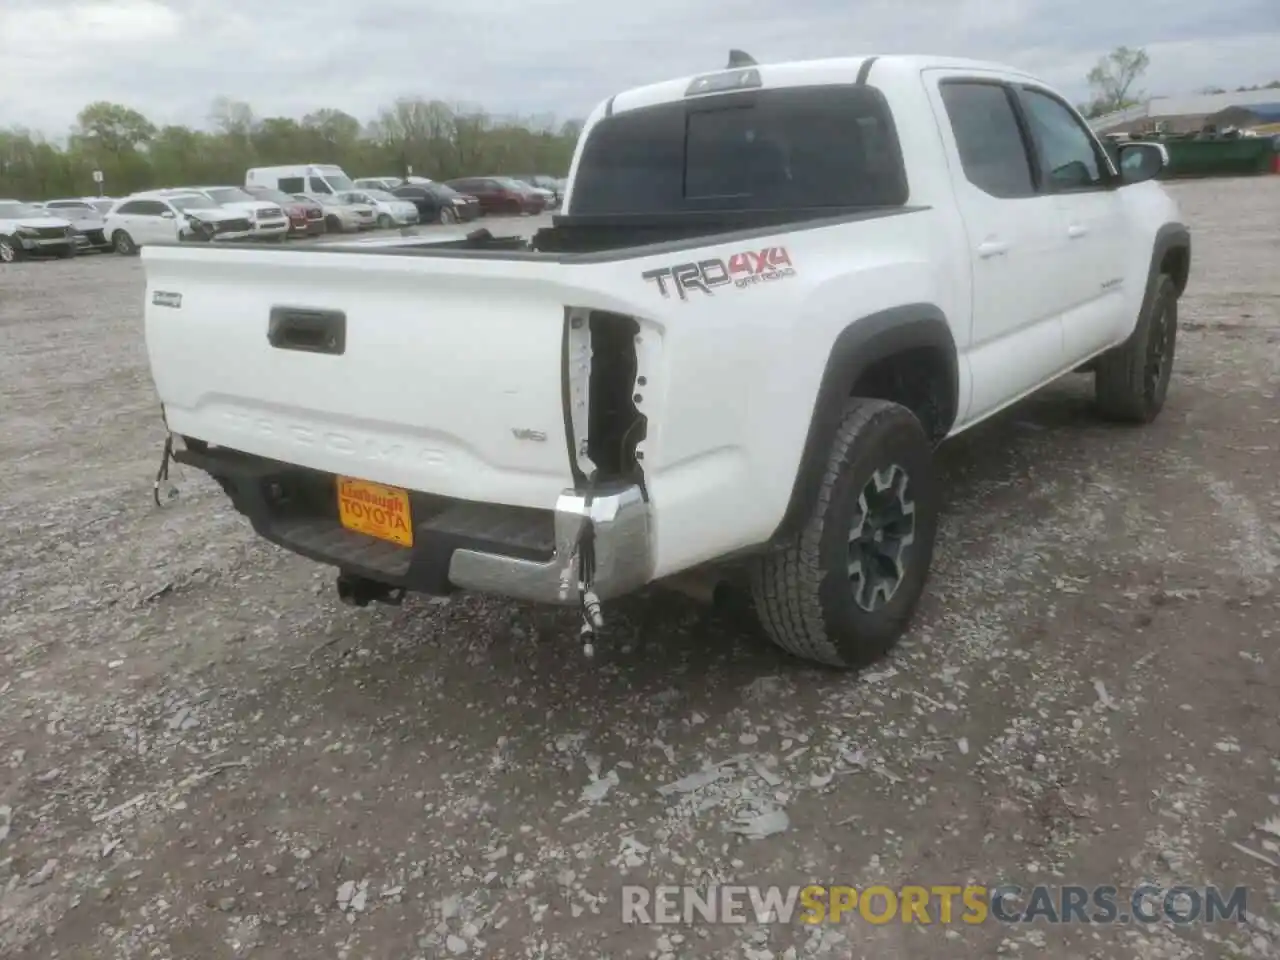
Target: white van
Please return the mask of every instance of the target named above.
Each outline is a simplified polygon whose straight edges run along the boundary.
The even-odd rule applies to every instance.
[[[354,183],[339,166],[328,164],[303,164],[249,169],[246,174],[245,187],[263,187],[280,191],[292,195],[307,193],[314,194],[336,194],[357,189]]]

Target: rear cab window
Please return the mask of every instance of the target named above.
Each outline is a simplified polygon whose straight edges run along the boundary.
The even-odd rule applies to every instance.
[[[574,184],[572,214],[588,216],[722,211],[843,209],[902,206],[907,202],[908,188],[899,144],[887,102],[875,87],[840,84],[751,90],[697,97],[621,112],[598,122],[587,137]]]

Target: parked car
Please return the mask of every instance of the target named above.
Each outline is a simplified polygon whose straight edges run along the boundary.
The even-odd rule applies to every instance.
[[[42,207],[53,215],[70,220],[78,233],[77,245],[80,250],[102,252],[111,250],[111,244],[105,233],[105,222],[102,212],[89,202],[81,199],[56,199],[42,203]]]
[[[324,209],[317,201],[302,199],[272,188],[262,187],[247,187],[246,191],[257,199],[276,204],[283,209],[289,221],[289,235],[303,237],[322,235],[326,232]]]
[[[721,582],[745,580],[765,633],[794,655],[837,667],[861,667],[886,655],[910,623],[927,585],[948,480],[934,449],[1081,367],[1089,369],[1099,416],[1138,428],[1161,414],[1174,365],[1179,303],[1194,262],[1186,216],[1157,180],[1169,158],[1162,143],[1123,144],[1118,169],[1066,97],[1018,68],[961,60],[887,55],[713,71],[617,94],[624,110],[594,109],[578,141],[568,217],[519,245],[477,236],[472,249],[424,243],[331,256],[160,250],[144,266],[151,284],[181,276],[184,317],[153,302],[143,304],[147,355],[167,431],[182,437],[174,459],[209,473],[261,537],[336,570],[336,595],[350,605],[469,590],[564,606],[581,615],[590,654],[610,602],[653,583],[714,595]],[[1005,515],[1010,537],[1033,519]],[[1153,451],[1174,432],[1160,429],[1146,439]]]
[[[477,198],[460,193],[445,184],[406,184],[393,191],[396,196],[414,204],[418,211],[420,221],[441,223],[466,222],[474,220],[480,216],[481,208]]]
[[[70,220],[34,205],[14,200],[0,200],[0,263],[11,263],[31,256],[50,255],[66,258],[77,254],[76,231]]]
[[[92,206],[105,216],[115,204],[119,202],[118,198],[102,196],[87,196],[79,198]]]
[[[357,178],[354,182],[355,187],[359,189],[374,189],[392,191],[405,183],[405,178],[389,176],[384,177],[377,177]]]
[[[105,217],[106,234],[116,252],[123,255],[134,255],[143,245],[184,241],[241,241],[253,238],[253,224],[246,212],[221,206],[204,194],[195,192],[151,191],[132,195],[119,201]]]
[[[523,174],[512,175],[512,179],[528,184],[534,188],[546,191],[551,194],[552,200],[549,206],[557,206],[563,199],[563,192],[561,181],[551,176],[540,174],[527,175]]]
[[[253,225],[253,239],[283,241],[289,233],[289,219],[280,204],[260,199],[238,186],[209,186],[205,187],[175,188],[182,193],[193,192],[205,195],[221,206],[247,214]]]
[[[540,213],[545,207],[545,200],[514,181],[504,177],[475,177],[450,180],[445,184],[460,193],[477,197],[482,213],[515,215]]]
[[[330,164],[301,164],[269,167],[251,168],[246,172],[245,187],[256,186],[277,189],[292,195],[303,194],[332,194],[354,189],[355,185],[340,167]]]
[[[542,197],[545,204],[545,209],[550,209],[558,206],[559,200],[554,191],[544,188],[535,186],[529,181],[517,178],[510,178],[516,183],[524,188],[528,191]]]
[[[356,205],[365,204],[374,208],[376,225],[382,229],[419,223],[419,210],[415,204],[383,189],[365,189],[338,193],[337,198]]]
[[[320,203],[324,210],[327,231],[336,233],[371,229],[376,226],[376,214],[372,206],[365,204],[356,204],[341,200],[336,194],[297,194],[297,198]]]

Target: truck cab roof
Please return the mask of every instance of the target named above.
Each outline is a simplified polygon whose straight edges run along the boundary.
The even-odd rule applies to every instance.
[[[590,118],[589,123],[617,112],[685,99],[699,94],[691,91],[694,82],[701,79],[725,77],[752,71],[758,75],[760,88],[817,85],[852,81],[861,75],[864,81],[874,83],[873,74],[877,77],[908,78],[928,69],[938,69],[1025,76],[1028,81],[1039,82],[1034,76],[1020,72],[1006,64],[972,59],[923,55],[864,55],[856,56],[758,64],[742,67],[721,68],[633,88],[619,93],[599,105]],[[717,85],[706,93],[724,93],[725,87]]]

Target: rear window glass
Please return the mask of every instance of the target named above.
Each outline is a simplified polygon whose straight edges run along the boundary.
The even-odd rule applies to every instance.
[[[581,215],[683,212],[687,211],[892,206],[905,204],[908,192],[896,132],[882,95],[872,87],[844,85],[785,88],[705,97],[624,112],[601,121],[590,133],[578,168],[571,213]]]

